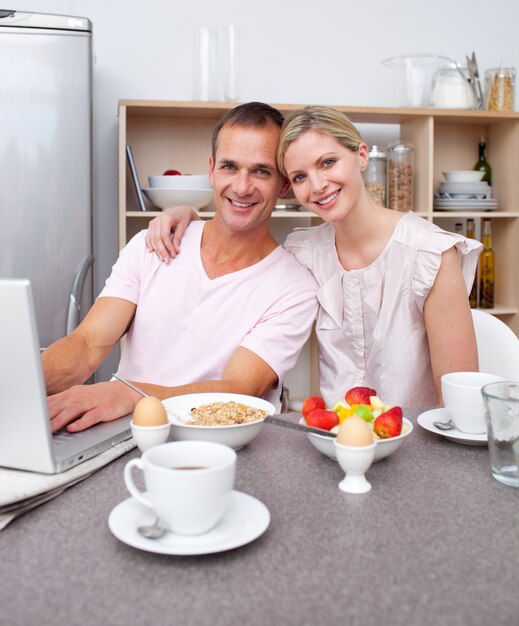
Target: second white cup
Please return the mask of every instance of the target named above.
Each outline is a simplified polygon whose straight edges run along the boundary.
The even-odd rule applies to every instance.
[[[234,484],[236,463],[236,453],[231,447],[216,443],[200,441],[181,441],[162,444],[149,449],[140,458],[129,460],[124,469],[124,478],[127,489],[134,498],[154,511],[167,528],[173,532],[183,535],[197,535],[208,531],[219,521],[224,512]],[[146,493],[142,493],[137,487],[133,479],[132,472],[135,467],[143,471]]]
[[[446,411],[456,428],[461,432],[468,434],[484,434],[487,430],[485,418],[485,409],[481,389],[486,384],[503,381],[502,377],[492,374],[488,374],[481,372],[452,372],[441,376],[441,383],[443,399]]]

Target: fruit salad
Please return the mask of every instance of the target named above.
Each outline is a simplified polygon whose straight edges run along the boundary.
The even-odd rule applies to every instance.
[[[371,428],[375,439],[386,439],[402,434],[403,416],[401,407],[386,405],[377,395],[376,390],[368,387],[353,387],[346,392],[344,398],[336,402],[331,409],[327,409],[323,398],[316,396],[310,396],[303,402],[302,413],[307,425],[337,433],[341,424],[352,415],[357,415],[366,421]]]

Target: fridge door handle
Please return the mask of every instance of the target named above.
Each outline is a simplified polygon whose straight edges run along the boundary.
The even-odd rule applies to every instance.
[[[82,259],[77,269],[69,299],[67,318],[66,334],[69,334],[78,326],[80,318],[80,307],[85,280],[89,269],[93,265],[94,259],[94,255],[88,255]]]

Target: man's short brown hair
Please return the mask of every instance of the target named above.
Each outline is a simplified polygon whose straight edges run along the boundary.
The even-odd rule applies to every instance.
[[[284,118],[280,111],[269,105],[261,102],[248,102],[240,105],[228,111],[217,123],[214,129],[212,139],[212,152],[213,160],[216,160],[216,144],[219,133],[225,125],[263,128],[270,124],[273,124],[281,128]]]

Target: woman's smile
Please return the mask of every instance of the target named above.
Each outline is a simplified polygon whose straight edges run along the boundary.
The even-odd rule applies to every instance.
[[[328,194],[324,197],[314,202],[323,208],[328,208],[328,205],[332,204],[340,194],[340,189]]]

